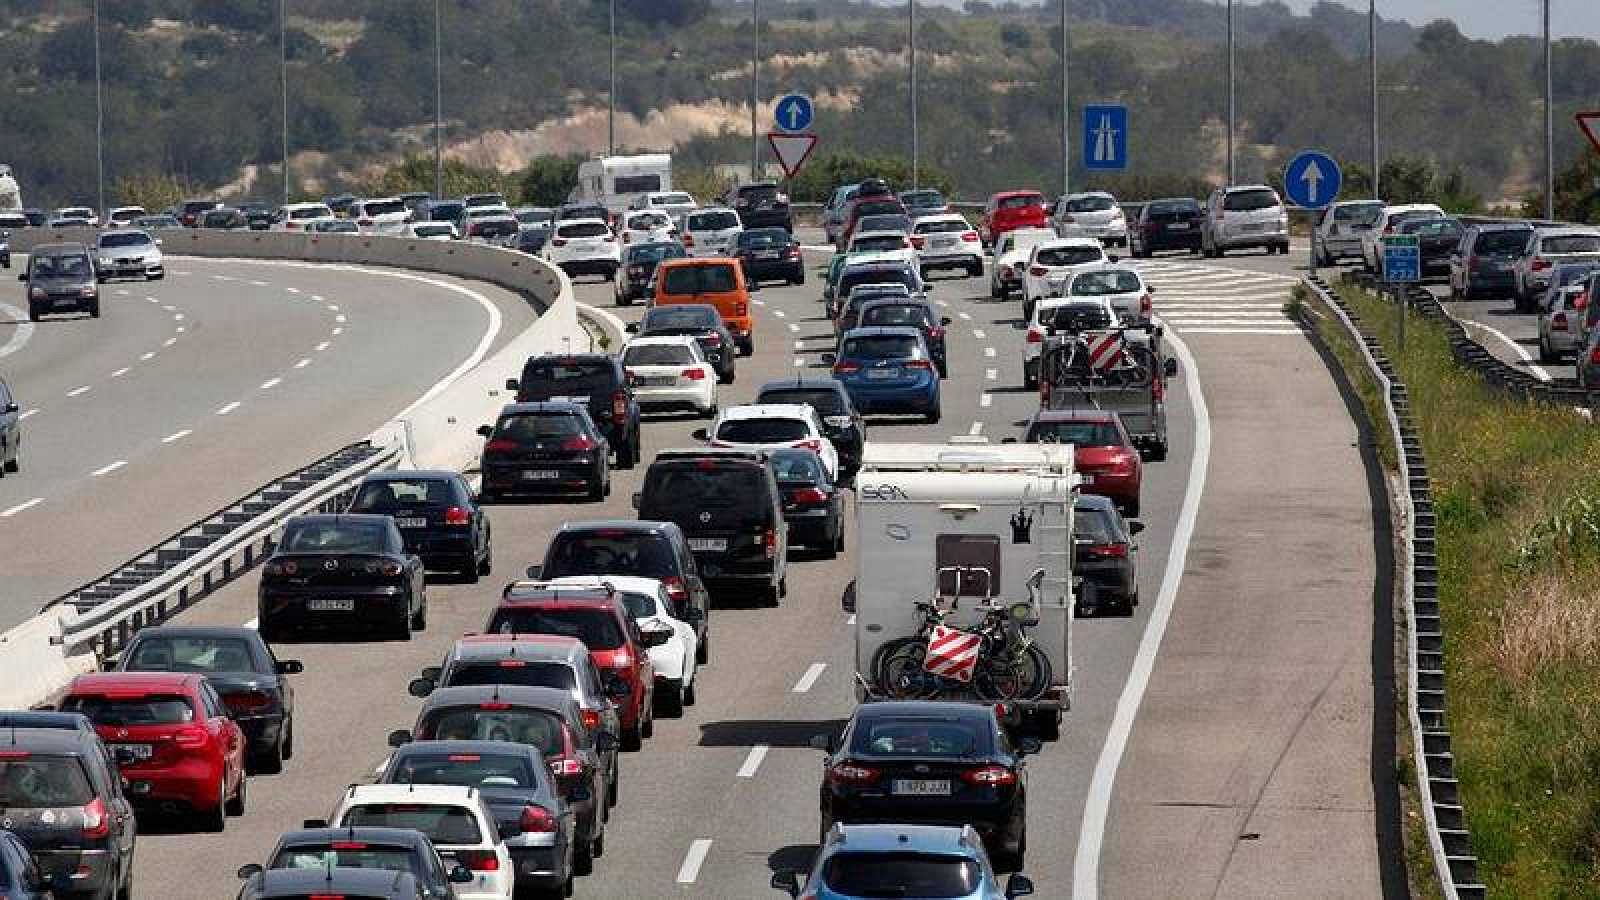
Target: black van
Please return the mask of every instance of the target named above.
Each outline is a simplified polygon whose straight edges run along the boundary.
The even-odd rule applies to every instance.
[[[506,389],[516,392],[516,403],[564,400],[586,405],[593,421],[604,434],[620,470],[632,468],[640,458],[640,409],[625,371],[618,357],[601,353],[545,355],[530,357],[525,364],[520,379],[507,379]]]
[[[647,470],[642,490],[634,499],[642,519],[675,522],[686,536],[701,576],[711,585],[740,590],[754,589],[759,599],[774,606],[785,593],[788,539],[781,492],[762,452],[722,449],[667,450],[658,454]]]

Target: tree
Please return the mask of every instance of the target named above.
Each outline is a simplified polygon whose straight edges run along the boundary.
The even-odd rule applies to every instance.
[[[576,185],[578,167],[584,158],[580,153],[563,156],[543,156],[533,159],[519,176],[518,182],[523,203],[541,206],[558,206],[565,202],[572,188]]]
[[[150,172],[119,177],[112,186],[112,196],[118,205],[138,205],[151,212],[162,210],[175,205],[194,193],[186,183],[170,175]]]
[[[434,158],[430,155],[409,155],[404,160],[363,185],[361,190],[369,196],[384,196],[416,191],[433,192],[435,179]],[[447,159],[443,165],[443,196],[450,197],[472,193],[499,192],[514,200],[515,181],[510,177],[489,169],[471,166],[459,160]]]
[[[1002,45],[1009,50],[1025,50],[1031,48],[1033,43],[1032,34],[1026,26],[1016,23],[1007,23],[1001,26],[999,34]]]
[[[615,0],[619,22],[630,21],[640,22],[652,26],[682,27],[700,22],[707,16],[711,8],[710,0]],[[604,6],[609,0],[594,0],[597,5]]]

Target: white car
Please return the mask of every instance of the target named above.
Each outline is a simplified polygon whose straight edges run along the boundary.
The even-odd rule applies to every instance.
[[[838,453],[827,437],[818,414],[812,406],[801,404],[749,404],[725,408],[710,428],[696,431],[694,437],[707,441],[710,447],[761,450],[785,447],[802,447],[816,452],[831,478],[838,478]]]
[[[980,277],[983,271],[983,250],[977,231],[961,215],[946,213],[920,217],[914,221],[911,240],[923,277],[936,270],[963,269],[969,277]]]
[[[591,576],[572,576],[554,579],[547,583],[552,586],[601,587],[608,585],[621,596],[628,611],[642,633],[669,631],[671,636],[664,642],[646,649],[654,670],[654,701],[664,715],[679,716],[685,706],[694,706],[699,639],[694,625],[675,617],[675,605],[665,585],[658,579],[632,576],[606,575],[601,577]]]
[[[624,244],[650,243],[676,241],[678,231],[669,214],[663,211],[647,210],[626,213],[623,218],[621,238]]]
[[[692,257],[725,257],[731,255],[738,236],[744,229],[736,212],[726,208],[706,208],[693,211],[686,215],[681,238],[683,244]]]
[[[1101,242],[1095,238],[1055,238],[1034,245],[1022,269],[1024,304],[1024,317],[1031,317],[1033,307],[1041,298],[1060,294],[1068,278],[1075,273],[1104,265],[1108,260]]]
[[[1023,383],[1026,388],[1032,389],[1038,387],[1039,367],[1044,341],[1050,332],[1066,327],[1085,331],[1102,330],[1113,327],[1117,321],[1117,313],[1107,299],[1089,297],[1045,297],[1031,313],[1023,347]]]
[[[438,241],[445,241],[454,240],[458,237],[454,223],[447,221],[426,221],[424,222],[414,222],[407,225],[406,236],[414,239]]]
[[[908,235],[898,231],[864,231],[853,234],[845,253],[850,254],[873,253],[892,254],[908,261],[915,260],[915,251]]]
[[[606,222],[599,218],[564,219],[558,223],[541,251],[541,258],[561,268],[570,276],[586,274],[599,274],[610,280],[614,278],[621,261],[620,245]]]
[[[1360,257],[1363,251],[1363,237],[1371,231],[1374,222],[1381,216],[1384,206],[1381,200],[1339,201],[1320,213],[1311,235],[1313,257],[1319,266],[1334,266],[1341,258]]]
[[[1147,284],[1137,270],[1120,266],[1108,265],[1101,268],[1082,271],[1069,276],[1061,295],[1068,299],[1094,298],[1107,300],[1123,324],[1137,326],[1150,324],[1152,319],[1154,287]]]
[[[646,407],[687,407],[709,419],[717,414],[717,371],[706,359],[695,338],[687,335],[638,337],[632,340],[624,347],[621,361],[634,384],[634,392],[639,404]]]
[[[362,199],[351,202],[347,216],[356,221],[362,233],[401,235],[405,234],[405,226],[410,218],[411,212],[401,197],[385,197],[387,198]]]
[[[132,277],[158,281],[164,277],[163,255],[158,241],[143,230],[129,228],[103,231],[97,236],[95,252],[95,268],[97,276],[103,281],[116,277]]]
[[[56,219],[79,219],[86,220],[89,226],[96,227],[100,226],[100,216],[89,206],[70,206],[56,209],[51,218]]]
[[[639,210],[658,210],[667,213],[677,225],[681,226],[684,217],[699,206],[693,195],[679,191],[668,191],[666,192],[653,192],[642,195],[633,201],[632,208]]]
[[[1417,218],[1439,218],[1445,215],[1438,205],[1422,203],[1385,206],[1380,214],[1373,220],[1370,228],[1361,234],[1361,246],[1363,263],[1368,271],[1381,272],[1383,267],[1382,237],[1387,234],[1394,234],[1401,221]]]
[[[995,261],[991,275],[991,298],[996,299],[1006,299],[1013,292],[1019,293],[1023,291],[1023,276],[1029,256],[1034,246],[1043,242],[1057,239],[1055,232],[1049,228],[1021,228],[1008,231],[1001,235],[994,248]]]
[[[457,900],[512,900],[515,872],[509,851],[500,836],[496,819],[479,790],[462,785],[409,784],[356,784],[347,788],[327,821],[331,827],[370,826],[415,829],[428,836],[444,859],[466,866],[474,875],[473,882],[455,886]]]
[[[1087,192],[1066,195],[1058,199],[1052,219],[1057,234],[1062,237],[1083,236],[1095,238],[1112,245],[1127,245],[1128,234],[1125,214],[1112,194],[1104,192]]]
[[[147,215],[146,210],[140,206],[122,206],[111,209],[107,214],[106,219],[108,226],[113,227],[130,225],[134,220]]]
[[[287,204],[279,207],[275,212],[269,230],[278,231],[300,231],[311,230],[314,223],[338,221],[331,208],[324,203],[308,202]]]

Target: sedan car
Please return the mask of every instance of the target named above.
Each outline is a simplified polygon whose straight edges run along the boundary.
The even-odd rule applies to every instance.
[[[824,353],[821,360],[830,366],[834,377],[845,385],[854,406],[866,414],[918,413],[930,423],[937,423],[941,417],[939,378],[932,356],[920,329],[901,326],[885,327],[854,328],[844,334],[837,354]]]
[[[815,744],[826,751],[820,792],[821,834],[826,836],[836,823],[971,823],[1001,868],[1019,869],[1026,849],[1027,780],[1024,756],[1039,750],[1037,738],[1024,738],[1015,746],[1003,729],[994,709],[986,705],[951,701],[871,702],[858,706],[839,736],[826,735]]]
[[[646,300],[653,295],[653,280],[658,264],[665,259],[684,258],[689,254],[677,240],[632,243],[624,250],[618,276],[615,281],[615,298],[618,306],[632,305],[635,301]]]
[[[164,625],[141,629],[118,657],[113,671],[202,673],[220,696],[231,718],[241,727],[248,743],[248,763],[252,772],[277,773],[293,752],[294,687],[286,676],[302,673],[304,664],[294,659],[278,660],[256,629],[239,626],[194,626]]]
[[[1052,218],[1054,228],[1061,237],[1076,236],[1092,237],[1110,245],[1126,245],[1128,238],[1128,229],[1124,212],[1111,194],[1104,192],[1089,192],[1064,195],[1057,201]]]
[[[346,513],[392,516],[404,539],[406,552],[418,555],[429,570],[452,572],[471,584],[492,570],[492,532],[489,518],[461,473],[444,470],[392,470],[366,475],[357,487]]]
[[[267,879],[257,877],[268,871],[325,873],[328,868],[374,870],[389,874],[406,873],[422,888],[421,896],[436,900],[451,900],[456,896],[454,885],[471,883],[473,876],[463,865],[446,863],[426,835],[413,829],[362,826],[342,829],[324,828],[297,829],[282,834],[266,858],[266,864],[247,864],[238,868],[238,878],[260,884]]]
[[[1020,873],[1011,875],[1002,889],[980,835],[970,826],[891,824],[865,825],[838,825],[826,832],[810,869],[803,882],[796,870],[779,870],[771,877],[771,886],[798,898],[803,888],[806,897],[821,900],[865,900],[886,897],[937,897],[958,900],[1011,900],[1034,893],[1032,881]]]
[[[477,432],[486,439],[481,456],[482,485],[481,496],[488,503],[516,496],[534,496],[578,492],[595,502],[604,498],[610,491],[609,442],[590,417],[587,405],[567,400],[510,404],[503,408],[495,424],[481,426]]]
[[[1074,538],[1072,571],[1083,578],[1090,589],[1083,592],[1078,608],[1081,613],[1093,613],[1106,606],[1116,606],[1127,616],[1139,602],[1138,575],[1138,545],[1132,538],[1144,529],[1143,523],[1126,521],[1111,498],[1083,492],[1074,503]]]
[[[780,227],[748,228],[736,237],[732,252],[741,264],[748,282],[754,285],[764,280],[782,280],[791,285],[805,284],[805,273],[799,243],[788,230]]]
[[[405,640],[426,626],[427,602],[423,561],[405,550],[404,540],[392,517],[375,515],[319,514],[293,517],[285,524],[283,535],[263,567],[258,593],[258,626],[263,638],[273,644],[300,628],[322,630],[336,628],[376,629]]]
[[[708,304],[676,304],[648,309],[640,323],[628,323],[626,330],[641,337],[688,336],[694,338],[706,360],[715,368],[719,384],[730,384],[735,381],[737,360],[735,340],[716,308]]]
[[[808,449],[786,448],[772,451],[768,456],[768,464],[772,469],[782,495],[784,520],[788,526],[790,543],[803,545],[820,551],[824,558],[831,559],[844,549],[845,537],[844,512],[844,494],[815,452]]]
[[[1024,318],[1030,318],[1034,306],[1043,298],[1062,294],[1067,279],[1073,275],[1086,270],[1103,266],[1109,261],[1099,240],[1090,238],[1064,238],[1042,243],[1034,247],[1028,258],[1023,276]]]
[[[101,232],[96,239],[96,273],[100,281],[104,282],[116,277],[133,277],[145,280],[158,280],[164,277],[163,259],[158,241],[141,229],[126,228]]]
[[[627,344],[622,353],[622,361],[634,383],[635,394],[641,406],[647,409],[687,408],[704,417],[714,417],[718,410],[716,389],[717,381],[715,368],[705,359],[696,338],[684,335],[635,338]]]

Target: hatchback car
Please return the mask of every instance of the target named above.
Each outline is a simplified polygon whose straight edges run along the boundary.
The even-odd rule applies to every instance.
[[[1025,318],[1031,317],[1032,308],[1043,298],[1062,294],[1066,281],[1074,274],[1104,265],[1109,261],[1102,244],[1096,239],[1078,237],[1057,239],[1035,245],[1028,258],[1023,278],[1024,305],[1023,312]]]
[[[1417,236],[1422,277],[1427,278],[1448,272],[1450,255],[1459,243],[1463,227],[1457,219],[1449,217],[1432,217],[1405,221],[1397,229],[1399,234]]]
[[[287,204],[276,208],[269,230],[287,231],[291,232],[311,230],[310,226],[314,223],[329,221],[336,219],[333,210],[325,204],[312,202]]]
[[[709,635],[707,618],[703,610],[673,602],[660,580],[630,576],[577,576],[546,582],[553,588],[601,588],[608,586],[619,594],[646,640],[655,678],[654,702],[658,712],[669,717],[680,717],[685,707],[695,704],[698,665],[706,661],[701,648],[701,633]]]
[[[771,886],[792,895],[822,900],[865,900],[889,896],[953,898],[957,900],[1011,900],[1034,893],[1032,881],[1020,873],[1011,875],[1002,889],[978,832],[970,826],[891,824],[883,825],[838,825],[825,833],[810,870],[802,882],[800,871],[779,870],[771,877]]]
[[[909,260],[870,254],[857,258],[847,257],[834,289],[834,315],[838,308],[859,286],[876,284],[901,285],[909,295],[923,295],[929,289],[921,277],[914,260]]]
[[[0,807],[7,822],[1,834],[13,835],[26,845],[22,857],[37,865],[38,874],[47,885],[70,884],[70,889],[57,892],[55,897],[76,896],[103,898],[134,895],[134,856],[138,828],[131,804],[125,795],[118,766],[91,726],[87,731],[81,726],[38,729],[14,722],[7,728],[5,749],[0,752]],[[15,860],[13,844],[4,855]],[[13,881],[26,873],[11,872]]]
[[[946,343],[946,328],[952,323],[948,316],[938,316],[927,301],[895,297],[869,300],[861,306],[856,318],[856,327],[884,326],[911,326],[921,330],[941,378],[948,377],[948,357]]]
[[[1192,198],[1164,198],[1143,204],[1128,233],[1129,253],[1136,258],[1147,258],[1157,252],[1177,250],[1198,254],[1201,249],[1200,223],[1204,213],[1200,204]]]
[[[667,241],[632,243],[624,250],[618,277],[615,282],[615,299],[618,306],[628,306],[637,301],[649,299],[653,294],[651,287],[658,264],[663,260],[683,258],[688,255],[682,244],[673,240]]]
[[[542,259],[560,268],[570,277],[585,275],[599,275],[609,281],[613,279],[621,264],[620,246],[606,221],[599,218],[559,220],[549,239],[541,250]]]
[[[243,732],[228,714],[227,708],[203,675],[192,673],[112,672],[78,675],[67,687],[59,706],[62,711],[82,713],[93,722],[100,737],[111,749],[134,804],[146,811],[188,813],[207,831],[223,831],[226,817],[243,815],[247,801],[246,742]]]
[[[239,626],[198,626],[164,625],[140,629],[118,657],[113,671],[202,673],[221,698],[230,717],[241,727],[247,742],[247,762],[252,772],[276,773],[282,770],[284,760],[293,755],[294,690],[288,676],[303,673],[303,663],[294,659],[278,660],[256,629]]]
[[[1338,202],[1318,213],[1311,237],[1313,259],[1318,266],[1331,267],[1346,258],[1361,258],[1363,254],[1363,237],[1370,232],[1381,216],[1385,205],[1382,200],[1352,200]]]
[[[30,321],[38,322],[45,315],[67,312],[86,312],[92,319],[100,316],[100,296],[95,269],[89,250],[80,242],[37,245],[29,255],[27,270],[18,275],[18,280],[27,284],[28,309]]]
[[[497,821],[487,802],[475,788],[433,784],[355,784],[345,790],[325,823],[337,828],[372,826],[416,830],[429,838],[447,864],[458,864],[472,871],[472,882],[457,885],[457,896],[465,900],[510,900],[514,893],[515,869]],[[326,888],[312,885],[294,897],[320,893]],[[324,870],[311,870],[311,874],[319,876]]]
[[[451,572],[471,583],[492,570],[492,530],[488,516],[461,473],[444,470],[407,470],[373,473],[362,478],[345,512],[392,516],[404,539],[406,551],[419,556],[429,570]]]
[[[856,410],[844,385],[832,378],[809,379],[798,377],[770,382],[762,386],[753,402],[760,404],[804,404],[813,407],[822,420],[824,434],[833,445],[838,457],[838,483],[844,483],[852,478],[860,467],[866,432],[866,425],[860,413]]]
[[[1478,300],[1489,294],[1512,293],[1515,287],[1515,263],[1523,254],[1533,231],[1532,226],[1525,223],[1488,223],[1470,225],[1464,230],[1459,244],[1450,257],[1449,290],[1451,300]]]
[[[590,418],[604,436],[618,469],[630,469],[637,463],[641,451],[640,410],[625,371],[617,357],[603,353],[532,356],[525,362],[520,378],[507,380],[505,389],[516,392],[516,403],[567,401],[586,406]]]
[[[834,377],[844,384],[855,407],[866,414],[920,414],[930,423],[937,423],[941,416],[939,376],[930,351],[920,329],[901,326],[856,328],[843,334],[837,354],[823,354],[822,361],[830,366]]]
[[[220,206],[200,213],[197,219],[197,227],[203,229],[228,231],[233,230],[245,230],[249,228],[249,223],[243,211],[232,207]]]
[[[376,868],[323,866],[314,868],[286,868],[256,871],[252,868],[237,896],[237,900],[303,900],[322,897],[355,898],[362,900],[432,900],[436,896],[410,872]],[[443,895],[449,897],[463,897],[468,895],[452,893]]]
[[[688,336],[655,336],[632,339],[622,350],[622,363],[633,380],[635,395],[643,409],[688,409],[703,417],[715,417],[718,409],[716,387],[718,380],[715,367],[704,357],[696,338]]]
[[[608,440],[590,417],[587,406],[568,400],[508,404],[502,409],[494,425],[481,425],[477,432],[485,438],[481,459],[482,483],[481,496],[488,502],[500,502],[508,498],[578,493],[592,501],[599,501],[609,494],[611,483]]]
[[[34,859],[20,837],[12,831],[0,829],[0,896],[12,900],[51,900],[68,896],[72,891],[71,877],[62,873],[46,876]]]
[[[1287,213],[1276,191],[1268,185],[1240,185],[1218,188],[1209,196],[1201,225],[1202,253],[1209,257],[1219,257],[1232,250],[1261,246],[1269,252],[1288,253],[1290,243]]]
[[[1073,445],[1076,468],[1082,480],[1082,492],[1110,497],[1131,519],[1139,517],[1142,480],[1142,459],[1116,412],[1097,409],[1042,410],[1029,420],[1024,433],[1024,441],[1031,443],[1050,442]]]
[[[456,240],[459,236],[453,223],[446,221],[433,221],[429,220],[408,223],[405,236],[411,239],[442,242]],[[516,249],[526,252],[530,252],[519,244]]]
[[[670,216],[662,211],[647,210],[627,212],[621,218],[620,238],[625,246],[666,242],[676,242],[678,231]]]
[[[329,630],[337,628],[380,631],[406,641],[426,626],[427,601],[423,561],[406,550],[403,539],[391,516],[318,514],[293,517],[285,524],[283,535],[264,564],[258,590],[258,626],[263,638],[273,644],[299,629]]]
[[[1042,227],[1028,227],[1008,231],[993,245],[994,261],[991,269],[990,294],[993,299],[999,300],[1006,299],[1013,293],[1023,293],[1023,280],[1033,248],[1040,243],[1057,240],[1057,235],[1050,229]]]
[[[124,228],[101,232],[96,239],[96,263],[97,275],[102,282],[119,277],[132,277],[147,280],[159,280],[164,278],[164,263],[159,241],[141,229]]]
[[[916,253],[917,263],[925,281],[930,272],[957,269],[964,271],[967,277],[980,277],[983,272],[983,250],[977,232],[962,216],[955,214],[938,214],[916,218],[910,240]]]
[[[360,199],[353,201],[347,211],[347,217],[355,221],[362,233],[398,235],[404,233],[406,223],[411,219],[412,211],[403,199],[397,196]]]
[[[674,603],[692,605],[709,611],[709,594],[683,529],[671,521],[603,520],[563,524],[551,538],[542,564],[528,567],[528,578],[554,579],[578,575],[634,575],[659,579],[664,583]]]
[[[1041,192],[1033,190],[1014,190],[995,193],[987,201],[980,220],[979,231],[985,243],[992,246],[1007,232],[1020,228],[1031,227],[1048,229],[1050,225],[1045,198]]]
[[[723,197],[723,202],[736,211],[744,228],[776,227],[792,232],[794,225],[788,198],[776,183],[769,182],[755,182],[734,187]]]
[[[1063,237],[1082,236],[1094,238],[1110,245],[1127,245],[1128,228],[1125,214],[1113,195],[1102,191],[1065,194],[1056,203],[1051,219],[1056,232]]]
[[[906,208],[896,197],[889,193],[875,194],[866,194],[858,193],[848,204],[843,216],[843,224],[836,237],[835,244],[837,250],[843,250],[848,247],[855,234],[862,230],[861,220],[870,216],[886,215],[907,216]]]
[[[869,253],[891,255],[910,261],[916,260],[915,248],[909,233],[898,229],[888,230],[874,230],[858,229],[853,236],[845,252],[849,254],[864,254]],[[910,220],[905,220],[908,225]]]
[[[1122,325],[1142,326],[1151,324],[1152,320],[1155,288],[1147,283],[1137,269],[1108,265],[1102,268],[1080,271],[1070,276],[1061,293],[1067,299],[1090,298],[1105,299],[1111,306]]]
[[[844,512],[844,493],[815,452],[801,448],[784,448],[770,451],[768,459],[782,496],[784,517],[791,544],[800,544],[820,552],[825,559],[831,559],[844,549],[845,537]]]
[[[470,883],[474,876],[462,866],[446,865],[429,839],[417,830],[363,826],[356,828],[318,828],[293,830],[282,834],[266,857],[266,864],[246,864],[237,870],[238,877],[249,882],[265,872],[275,870],[322,873],[329,868],[375,870],[389,874],[408,873],[422,889],[421,895],[432,900],[448,900],[455,897],[454,885]]]
[[[920,219],[928,216],[943,215],[949,212],[948,202],[940,191],[933,189],[919,189],[901,192],[898,197],[906,209],[909,216],[914,219]]]
[[[1092,614],[1106,607],[1116,607],[1125,615],[1130,615],[1139,601],[1138,570],[1138,545],[1133,538],[1143,530],[1143,523],[1126,521],[1112,499],[1096,494],[1082,493],[1075,499],[1072,571],[1083,578],[1088,588],[1080,596],[1078,607],[1080,614]]]
[[[626,332],[642,337],[689,336],[699,345],[704,358],[715,368],[719,384],[731,384],[735,381],[737,362],[736,342],[717,309],[709,304],[676,304],[650,308],[638,323],[627,323]]]
[[[1540,300],[1538,314],[1539,362],[1554,363],[1577,352],[1584,336],[1587,311],[1590,304],[1589,284],[1592,275],[1600,267],[1600,263],[1566,263],[1558,266]]]
[[[766,280],[781,280],[790,285],[804,285],[805,273],[799,242],[788,230],[780,227],[749,228],[738,234],[731,253],[739,261],[747,279],[754,285]]]
[[[685,215],[681,236],[682,243],[691,257],[726,257],[732,252],[738,234],[744,229],[739,214],[730,209],[712,207],[696,210]]]
[[[710,447],[762,451],[768,451],[781,448],[802,448],[817,453],[831,476],[836,476],[838,469],[837,452],[823,434],[820,417],[810,405],[788,404],[750,404],[728,407],[721,412],[711,427],[695,431],[692,437],[707,442]]]

